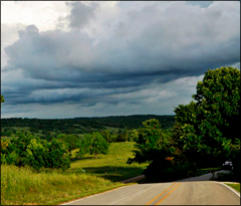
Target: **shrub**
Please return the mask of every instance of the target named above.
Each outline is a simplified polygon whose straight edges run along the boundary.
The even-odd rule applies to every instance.
[[[38,138],[35,138],[26,132],[27,133],[22,133],[17,137],[12,137],[11,139],[3,140],[1,138],[1,145],[3,146],[1,150],[1,163],[6,164],[13,164],[17,166],[21,166],[28,165],[38,170],[43,167],[52,168],[60,168],[65,169],[70,166],[70,157],[65,144],[55,139],[49,142],[42,140]]]

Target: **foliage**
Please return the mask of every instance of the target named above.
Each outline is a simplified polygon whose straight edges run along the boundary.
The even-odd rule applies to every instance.
[[[70,167],[70,156],[68,152],[67,151],[67,146],[63,143],[57,139],[53,139],[52,141],[47,144],[48,151],[46,155],[47,157],[46,166],[44,167],[53,168],[59,168],[66,169]]]
[[[94,155],[86,155],[85,159],[75,161],[71,163],[71,167],[65,171],[57,169],[42,169],[38,172],[34,171],[30,168],[26,167],[18,167],[11,165],[1,165],[1,203],[4,205],[53,205],[57,205],[64,202],[101,192],[124,185],[121,181],[134,176],[140,175],[143,171],[147,164],[145,163],[140,164],[136,163],[129,165],[126,162],[128,158],[133,156],[134,142],[122,142],[118,143],[111,143],[108,154],[98,154],[98,158],[94,158]],[[86,171],[83,175],[82,171]]]
[[[22,129],[27,129],[36,136],[50,140],[51,138],[55,138],[60,134],[72,134],[76,135],[81,134],[90,133],[103,130],[109,130],[111,135],[107,141],[111,142],[115,141],[118,129],[125,129],[129,130],[136,129],[141,126],[141,122],[151,118],[155,118],[159,120],[164,128],[170,128],[174,123],[174,116],[168,116],[146,115],[133,115],[131,116],[102,117],[85,118],[63,119],[43,119],[17,118],[13,118],[1,119],[1,128],[2,136],[8,136],[15,135],[15,131]],[[102,134],[104,137],[106,135]]]
[[[240,70],[230,67],[223,67],[221,68],[207,71],[202,81],[198,82],[196,94],[193,95],[194,101],[187,105],[179,105],[175,110],[176,116],[175,118],[176,122],[174,128],[174,138],[178,143],[178,145],[185,155],[188,160],[193,162],[196,161],[199,166],[212,166],[219,165],[228,159],[232,159],[236,165],[241,165],[237,159],[237,156],[240,152],[240,134],[239,130],[240,120]],[[239,166],[235,166],[236,169],[241,167]]]
[[[79,151],[77,155],[79,157],[81,157],[86,154],[95,154],[93,155],[100,154],[106,154],[108,151],[109,144],[105,138],[99,132],[95,132],[91,134],[85,134],[81,139],[79,145]]]
[[[69,152],[79,147],[81,139],[82,138],[78,135],[74,134],[60,134],[57,136],[57,140],[58,139],[62,141],[67,145],[68,149]]]
[[[146,161],[151,161],[151,163],[145,171],[145,173],[149,179],[157,178],[163,181],[172,179],[184,177],[188,174],[195,174],[197,168],[204,167],[210,167],[220,166],[226,160],[231,159],[234,165],[234,172],[236,180],[240,180],[238,176],[240,173],[240,141],[239,136],[240,134],[238,126],[240,125],[240,70],[230,67],[224,67],[219,69],[206,71],[203,81],[198,82],[197,87],[197,92],[193,96],[194,100],[187,105],[179,105],[175,110],[175,124],[173,128],[173,136],[169,133],[165,133],[161,130],[159,122],[153,119],[143,122],[144,127],[138,130],[137,148],[134,160],[139,162]]]
[[[135,158],[132,160],[138,162],[151,161],[155,159],[156,158],[164,158],[168,156],[173,153],[175,149],[171,144],[171,142],[169,136],[166,136],[161,128],[159,121],[155,119],[151,119],[143,122],[143,128],[138,129],[138,137],[136,143]]]
[[[4,98],[1,94],[1,103],[4,102]]]
[[[143,122],[143,127],[138,130],[139,137],[138,137],[136,146],[137,150],[135,152],[135,159],[129,159],[129,162],[136,161],[141,162],[148,161],[151,163],[144,172],[146,176],[147,181],[167,181],[171,180],[176,179],[190,175],[195,172],[195,165],[187,163],[186,161],[182,159],[182,156],[171,136],[171,132],[166,130],[161,129],[159,121],[155,119],[151,119]]]
[[[121,142],[128,141],[128,131],[125,127],[124,129],[119,129],[117,133],[117,136],[115,141],[117,142]]]
[[[92,135],[90,140],[89,151],[90,154],[106,154],[108,151],[109,144],[108,143],[104,137],[98,132],[94,132]]]
[[[51,140],[53,141],[48,142],[45,140],[40,139],[36,137],[31,136],[31,134],[27,133],[21,133],[16,137],[1,139],[1,146],[2,144],[1,153],[1,163],[8,164],[12,164],[20,166],[28,165],[38,170],[43,167],[52,168],[58,168],[67,169],[70,165],[70,159],[68,151],[67,153],[67,148],[63,143],[56,139]]]
[[[77,153],[78,157],[82,157],[84,155],[89,153],[90,151],[89,152],[90,145],[90,141],[92,136],[90,135],[92,134],[85,134],[81,139],[79,145],[79,152]]]
[[[58,205],[61,203],[86,196],[112,189],[123,185],[123,183],[117,182],[113,182],[109,180],[89,174],[80,174],[79,172],[71,173],[62,172],[61,170],[54,170],[52,169],[47,172],[43,171],[39,172],[34,171],[30,168],[25,166],[23,167],[17,167],[13,165],[1,165],[1,204],[4,205]]]
[[[109,143],[114,141],[113,135],[110,130],[106,129],[105,129],[100,132],[102,136],[106,139],[107,143],[108,141]]]

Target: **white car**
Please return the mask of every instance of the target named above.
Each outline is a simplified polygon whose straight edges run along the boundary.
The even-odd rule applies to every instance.
[[[225,161],[222,165],[223,169],[232,170],[233,170],[233,165],[231,161]]]

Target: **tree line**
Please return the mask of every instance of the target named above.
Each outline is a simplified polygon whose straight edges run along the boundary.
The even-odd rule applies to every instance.
[[[97,132],[101,130],[110,129],[113,131],[119,129],[121,133],[123,129],[124,130],[136,129],[140,127],[142,122],[148,119],[154,118],[159,120],[163,127],[163,128],[167,129],[172,127],[174,123],[174,115],[165,115],[161,116],[157,115],[133,115],[129,116],[103,117],[84,118],[62,119],[50,119],[16,118],[9,118],[1,120],[1,130],[2,136],[8,136],[15,135],[17,130],[28,130],[33,133],[44,138],[47,136],[52,136],[60,134],[82,134],[86,133]]]

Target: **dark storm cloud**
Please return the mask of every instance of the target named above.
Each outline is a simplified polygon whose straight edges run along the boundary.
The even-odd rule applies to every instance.
[[[3,90],[10,104],[38,103],[45,104],[64,102],[76,102],[85,106],[93,106],[100,102],[110,104],[116,104],[121,101],[132,104],[143,101],[143,95],[132,97],[128,95],[123,98],[123,95],[141,91],[150,85],[170,82],[185,76],[197,76],[204,73],[207,69],[240,62],[240,16],[239,9],[231,6],[227,7],[222,3],[216,3],[204,8],[182,3],[170,3],[169,7],[162,8],[160,1],[134,10],[120,11],[118,18],[111,20],[108,26],[103,25],[103,30],[99,31],[107,35],[89,35],[80,29],[71,29],[67,31],[54,30],[40,33],[36,26],[32,25],[19,32],[19,39],[13,44],[5,49],[9,59],[6,68],[6,72],[12,73],[17,69],[21,72],[22,82],[18,81],[3,82]],[[94,19],[98,19],[98,5],[86,5],[80,2],[69,3],[72,9],[68,17],[71,28],[94,27]],[[112,28],[105,31],[108,27]]]

